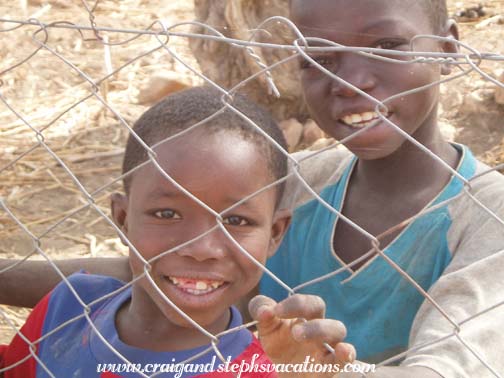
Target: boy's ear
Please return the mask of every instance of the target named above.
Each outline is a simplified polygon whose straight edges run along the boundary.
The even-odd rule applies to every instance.
[[[111,212],[112,218],[116,226],[122,231],[124,235],[127,235],[128,228],[127,223],[127,219],[128,199],[125,195],[118,193],[113,193],[111,196]],[[126,247],[127,244],[121,235],[120,237],[122,242]]]
[[[285,209],[280,209],[276,211],[272,227],[272,231],[270,243],[268,253],[268,258],[274,255],[280,244],[290,224],[292,216],[292,211]]]
[[[442,48],[443,52],[450,53],[456,53],[459,51],[459,47],[457,43],[459,39],[459,33],[457,24],[454,19],[449,19],[445,27],[445,36],[454,42],[447,41],[442,43]],[[452,66],[448,64],[443,64],[441,68],[441,75],[449,75],[452,70]]]

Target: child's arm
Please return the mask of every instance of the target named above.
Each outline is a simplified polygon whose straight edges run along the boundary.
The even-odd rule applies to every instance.
[[[9,269],[8,268],[20,261],[17,260],[0,259],[0,300],[0,304],[3,304],[22,307],[33,307],[54,287],[58,284],[61,278],[51,265],[46,261],[25,261]],[[132,279],[128,263],[128,259],[125,257],[117,258],[89,258],[54,261],[65,276],[67,276],[82,269],[94,274],[108,275],[127,282]]]

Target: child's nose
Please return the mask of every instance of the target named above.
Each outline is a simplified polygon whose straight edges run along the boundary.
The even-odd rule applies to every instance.
[[[332,72],[345,82],[341,82],[332,78],[331,89],[331,94],[344,97],[352,97],[360,95],[358,90],[368,93],[376,86],[376,79],[372,72],[370,65],[371,63],[369,58],[358,56],[354,53],[345,53],[341,56],[337,71]]]
[[[226,251],[228,243],[226,237],[220,229],[218,228],[211,231],[204,231],[197,233],[195,233],[193,238],[188,240],[176,253],[181,256],[191,257],[198,261],[204,261],[210,259],[224,259],[227,255]]]

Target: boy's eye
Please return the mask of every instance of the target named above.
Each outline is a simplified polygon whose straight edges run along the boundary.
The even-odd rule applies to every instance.
[[[330,66],[334,63],[334,61],[332,57],[328,56],[311,56],[311,59],[317,63],[317,64],[326,68]],[[314,67],[315,68],[317,67],[310,61],[304,58],[301,59],[300,65],[301,69],[305,69]]]
[[[250,222],[246,219],[242,217],[238,216],[230,216],[223,219],[223,224],[234,226],[245,226],[250,224]]]
[[[181,217],[176,211],[169,209],[165,209],[163,210],[159,210],[154,213],[155,217],[159,218],[160,219],[181,219]]]
[[[375,46],[375,48],[390,50],[398,47],[402,45],[407,44],[407,41],[401,40],[382,40],[384,41],[379,41]]]

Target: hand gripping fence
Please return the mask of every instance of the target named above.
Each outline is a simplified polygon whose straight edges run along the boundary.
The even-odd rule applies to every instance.
[[[94,13],[98,3],[91,5],[82,0],[89,19],[89,25],[79,25],[67,22],[44,23],[36,19],[14,20],[0,18],[0,37],[7,38],[15,29],[36,28],[31,38],[36,46],[29,55],[5,67],[4,61],[0,63],[0,100],[4,111],[11,112],[35,137],[36,143],[0,168],[0,174],[21,163],[23,158],[39,149],[46,151],[71,179],[84,199],[85,204],[64,214],[52,225],[43,232],[36,234],[16,215],[5,198],[0,197],[0,206],[3,212],[32,242],[31,251],[25,259],[37,254],[43,257],[61,277],[82,307],[82,313],[34,341],[30,341],[18,331],[9,316],[0,308],[2,317],[30,347],[31,355],[37,363],[50,377],[56,377],[36,354],[36,345],[54,333],[76,320],[85,318],[98,337],[126,364],[131,363],[116,350],[100,332],[89,315],[91,306],[117,294],[145,276],[162,298],[178,313],[210,340],[207,349],[183,362],[189,363],[204,354],[213,351],[225,363],[225,358],[219,349],[220,337],[243,328],[254,326],[254,322],[217,334],[210,333],[176,306],[155,283],[151,273],[151,263],[188,245],[217,230],[225,234],[238,250],[292,295],[309,286],[320,283],[337,275],[371,256],[377,254],[394,269],[428,301],[451,324],[452,332],[383,361],[377,366],[383,366],[399,361],[410,352],[420,350],[454,337],[495,377],[504,377],[504,372],[495,370],[483,354],[460,334],[463,326],[504,304],[504,293],[500,302],[461,321],[457,320],[438,303],[409,275],[383,251],[380,242],[384,237],[462,196],[467,196],[489,216],[500,223],[504,233],[504,220],[483,204],[471,191],[472,183],[484,175],[504,167],[497,166],[469,180],[466,179],[449,165],[387,118],[387,104],[397,98],[408,96],[474,72],[500,87],[504,85],[483,71],[480,66],[483,61],[504,62],[504,56],[491,53],[483,53],[459,41],[430,35],[419,35],[412,40],[412,44],[422,39],[429,39],[456,44],[460,52],[452,53],[399,51],[343,46],[327,40],[305,37],[292,22],[283,17],[273,17],[264,21],[256,30],[266,30],[272,24],[281,23],[295,33],[296,37],[289,45],[254,42],[254,36],[249,40],[229,39],[212,27],[198,22],[185,22],[168,26],[161,20],[143,30],[115,28],[98,26]],[[323,199],[301,174],[300,165],[305,161],[347,142],[368,130],[382,120],[432,159],[432,163],[440,165],[463,184],[464,188],[458,196],[423,210],[380,235],[375,236],[342,214]],[[295,287],[289,287],[259,262],[233,238],[223,223],[222,215],[263,191],[293,178],[298,179],[312,197],[369,240],[369,250],[365,255],[335,271]],[[321,150],[297,159],[284,150],[249,118],[233,106],[233,96],[247,83],[261,76],[265,77],[271,93],[281,96],[270,73],[292,59],[304,59],[341,85],[349,88],[373,104],[380,119],[347,138]],[[159,164],[156,148],[190,131],[202,127],[227,108],[245,120],[255,130],[262,135],[288,158],[292,169],[289,174],[221,212],[217,212],[192,194],[172,178]],[[189,129],[178,133],[150,147],[136,135],[127,121],[101,92],[101,85],[120,71],[140,60],[161,52],[181,64],[207,84],[217,89],[222,95],[222,109],[206,119],[195,124]],[[164,252],[149,260],[145,259],[99,205],[97,200],[116,183],[147,164],[151,164],[166,179],[215,217],[216,225],[195,238]],[[84,303],[67,279],[43,248],[41,241],[65,222],[85,210],[93,210],[117,232],[144,266],[144,273],[122,288],[90,303]],[[119,121],[120,126],[137,139],[148,155],[148,161],[92,191],[86,188],[52,146],[45,133],[74,108],[92,98],[96,100]],[[89,88],[88,95],[73,103],[42,127],[35,127],[30,117],[12,103],[6,93],[9,84],[2,80],[5,75],[37,58],[42,53],[51,55],[59,60],[62,68],[75,72]],[[313,59],[309,53],[330,51],[350,52],[375,60],[400,65],[418,64],[447,64],[455,67],[460,71],[448,78],[380,101],[336,75]],[[205,39],[228,43],[249,53],[257,63],[259,71],[232,88],[223,88],[189,65],[171,46],[172,37]],[[50,36],[60,31],[92,32],[96,40],[106,48],[114,46],[126,46],[140,36],[149,36],[156,41],[156,47],[141,53],[136,52],[127,63],[114,70],[108,70],[106,75],[98,80],[92,78],[50,43]],[[289,57],[267,66],[255,52],[257,48],[286,50],[292,52]],[[177,31],[183,26],[196,25],[205,29],[207,34]],[[109,42],[107,33],[125,36],[122,41]],[[159,373],[150,375],[138,370],[138,376],[155,378]],[[0,275],[16,267],[14,265],[0,271]],[[15,366],[5,366],[0,372],[5,372]]]

